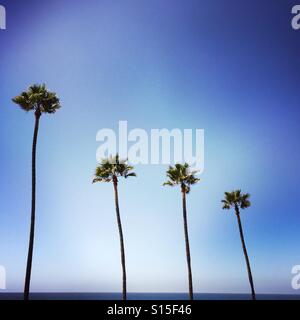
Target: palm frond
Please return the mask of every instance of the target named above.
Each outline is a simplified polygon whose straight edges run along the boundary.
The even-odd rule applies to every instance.
[[[23,92],[18,96],[17,96],[11,100],[16,104],[19,105],[22,109],[26,111],[30,111],[30,110],[34,109],[34,105],[32,104],[30,100],[27,92]]]
[[[125,178],[132,177],[137,177],[136,173],[134,172],[130,172],[132,173],[129,173],[124,176]]]
[[[167,181],[163,183],[163,186],[172,186],[172,187],[176,185],[174,183],[170,181]]]

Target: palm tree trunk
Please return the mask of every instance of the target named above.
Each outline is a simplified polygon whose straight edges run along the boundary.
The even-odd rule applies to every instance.
[[[38,109],[35,114],[35,125],[33,138],[32,153],[32,190],[31,213],[31,219],[30,234],[27,261],[26,273],[24,291],[24,300],[29,300],[30,283],[31,275],[32,264],[33,252],[34,241],[35,215],[36,190],[36,150],[38,134],[39,126],[39,122],[41,114]]]
[[[186,193],[183,189],[182,191],[182,195],[183,211],[184,231],[185,238],[186,252],[187,263],[188,271],[189,290],[189,294],[190,300],[193,300],[193,287],[192,276],[191,259],[189,242],[188,229],[187,217],[186,202]]]
[[[250,283],[252,296],[252,300],[256,300],[256,298],[253,280],[250,263],[249,259],[245,242],[244,238],[242,225],[240,215],[239,209],[236,207],[235,209],[238,222],[240,237],[242,244],[242,246],[246,262],[248,274],[249,282]]]
[[[118,193],[118,182],[116,177],[114,177],[114,181],[113,182],[114,186],[115,198],[115,203],[117,219],[120,241],[121,258],[122,270],[122,283],[123,287],[122,296],[123,300],[127,300],[127,289],[126,274],[125,255],[124,240],[123,235],[122,226],[119,208]]]

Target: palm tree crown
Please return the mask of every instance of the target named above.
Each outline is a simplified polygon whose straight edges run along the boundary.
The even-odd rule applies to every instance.
[[[247,193],[242,195],[241,190],[234,190],[236,191],[229,192],[225,192],[225,198],[226,199],[222,200],[223,205],[223,209],[229,209],[232,207],[237,207],[243,209],[247,208],[251,206],[251,202],[249,200],[250,196],[251,195]]]
[[[118,153],[116,156],[105,159],[102,160],[99,166],[97,166],[95,173],[95,178],[93,179],[93,183],[100,182],[111,182],[119,177],[123,177],[125,178],[132,177],[136,177],[136,173],[132,172],[133,168],[133,167],[127,164],[127,160],[122,160],[120,159]]]
[[[191,171],[190,168],[189,164],[186,163],[182,165],[176,163],[174,167],[170,166],[167,172],[167,176],[169,179],[163,185],[173,186],[180,185],[182,189],[185,193],[189,193],[191,185],[197,184],[200,180],[200,179],[195,177],[196,172],[198,171]]]
[[[20,106],[24,110],[28,112],[29,111],[33,110],[39,113],[39,114],[44,113],[50,113],[50,114],[54,113],[61,107],[59,99],[55,93],[47,90],[45,84],[40,85],[36,84],[29,87],[28,90],[23,92],[18,96],[17,96],[11,100]]]

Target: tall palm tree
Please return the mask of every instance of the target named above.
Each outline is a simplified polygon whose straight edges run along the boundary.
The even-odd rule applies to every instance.
[[[249,200],[250,195],[248,193],[244,194],[241,193],[241,190],[234,190],[236,191],[229,192],[225,192],[225,198],[226,199],[222,200],[223,205],[223,209],[227,209],[234,208],[238,223],[240,237],[245,258],[248,274],[249,281],[251,289],[252,297],[253,300],[256,300],[256,298],[253,280],[250,263],[245,242],[241,220],[240,215],[240,209],[245,209],[249,207],[250,207],[251,203]]]
[[[121,219],[119,207],[118,186],[118,181],[120,177],[124,177],[126,179],[129,177],[136,177],[136,174],[132,171],[134,168],[127,164],[127,160],[120,160],[118,153],[115,157],[111,157],[108,159],[103,159],[100,164],[100,165],[96,167],[95,176],[92,183],[101,182],[112,182],[114,187],[115,204],[117,220],[120,242],[121,260],[122,270],[122,284],[123,288],[122,295],[123,300],[127,300],[127,283],[126,274],[125,253],[124,240]]]
[[[29,300],[30,284],[32,263],[33,253],[34,239],[35,225],[35,214],[36,192],[36,150],[39,127],[39,123],[41,115],[45,113],[53,114],[61,107],[59,99],[55,93],[47,90],[45,85],[44,84],[40,85],[34,85],[30,86],[28,90],[22,93],[18,96],[11,100],[18,105],[22,109],[27,112],[29,111],[33,111],[35,115],[35,124],[33,137],[32,154],[32,189],[31,212],[31,220],[30,233],[28,253],[27,262],[25,282],[24,291],[24,300]]]
[[[182,197],[183,212],[184,230],[185,239],[186,253],[188,272],[189,290],[189,294],[190,300],[193,300],[193,285],[192,276],[191,259],[189,242],[188,227],[187,217],[186,200],[186,196],[190,191],[191,186],[197,183],[201,180],[197,178],[196,179],[195,175],[198,171],[190,171],[190,166],[186,163],[183,165],[179,164],[175,164],[174,168],[171,165],[167,171],[167,175],[168,179],[163,185],[174,186],[179,185],[181,189]]]

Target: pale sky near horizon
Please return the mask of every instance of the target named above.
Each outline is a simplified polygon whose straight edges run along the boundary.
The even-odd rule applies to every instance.
[[[7,11],[7,30],[0,30],[0,146],[1,150],[0,235],[0,264],[7,269],[7,291],[22,291],[24,279],[29,232],[31,185],[31,149],[34,118],[32,113],[27,114],[10,102],[12,98],[33,83],[45,82],[50,89],[57,92],[63,106],[56,115],[42,115],[38,147],[36,233],[31,287],[33,291],[65,291],[104,292],[121,290],[121,271],[118,234],[115,216],[112,184],[91,184],[96,161],[97,142],[96,135],[101,128],[111,128],[117,131],[119,121],[127,120],[129,129],[141,128],[149,132],[154,128],[205,129],[205,168],[199,184],[193,188],[187,200],[195,292],[249,292],[246,268],[235,217],[232,211],[222,211],[220,202],[224,192],[239,188],[251,194],[252,206],[241,214],[257,293],[300,293],[291,288],[292,267],[300,263],[299,160],[299,68],[300,32],[291,28],[291,10],[296,1],[240,1],[152,0],[148,1],[128,0],[70,1],[1,0]],[[163,187],[167,165],[138,165],[135,169],[138,177],[119,182],[120,204],[125,239],[129,292],[186,292],[188,288],[180,190]]]

